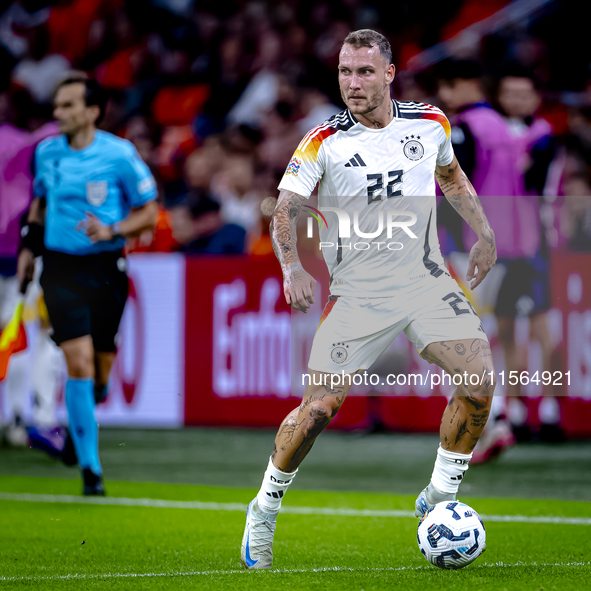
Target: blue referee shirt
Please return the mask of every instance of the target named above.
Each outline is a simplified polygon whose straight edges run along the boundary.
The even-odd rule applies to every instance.
[[[50,250],[77,255],[86,255],[123,249],[125,242],[124,237],[107,242],[91,242],[86,233],[87,212],[92,213],[107,226],[126,218],[131,208],[140,207],[157,197],[156,184],[147,166],[142,160],[134,146],[130,142],[98,129],[91,144],[80,150],[72,149],[64,135],[48,138],[39,144],[35,153],[34,197],[46,197],[45,246]]]

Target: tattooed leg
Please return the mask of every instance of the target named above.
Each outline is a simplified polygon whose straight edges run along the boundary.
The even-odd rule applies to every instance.
[[[311,376],[327,376],[326,381],[322,380],[323,385],[317,386],[312,383],[322,381],[317,378],[307,385],[303,401],[299,407],[290,412],[281,424],[275,440],[275,446],[272,457],[274,466],[283,472],[290,473],[297,469],[312,447],[317,437],[328,425],[336,415],[350,388],[349,384],[331,387],[329,374],[324,374],[310,370]]]
[[[274,464],[278,448],[284,446],[293,439],[293,436],[297,423],[296,419],[299,411],[299,407],[297,407],[287,415],[281,424],[275,439],[274,447],[271,458]]]
[[[437,364],[451,375],[458,374],[467,377],[457,389],[444,412],[440,428],[441,444],[443,449],[457,453],[468,454],[472,452],[486,424],[489,414],[496,381],[489,344],[481,339],[468,339],[464,340],[432,343],[420,355],[431,363]],[[470,375],[478,375],[478,383],[474,385],[470,383]]]

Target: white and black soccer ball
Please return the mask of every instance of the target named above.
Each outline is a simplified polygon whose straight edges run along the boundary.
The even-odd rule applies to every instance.
[[[419,523],[417,534],[419,548],[423,555],[434,565],[443,569],[460,569],[472,563],[486,548],[486,534],[483,522],[476,511],[464,503],[456,501],[444,501],[429,509]]]

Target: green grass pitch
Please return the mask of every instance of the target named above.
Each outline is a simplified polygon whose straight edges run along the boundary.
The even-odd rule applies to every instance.
[[[284,502],[285,512],[279,516],[274,548],[276,571],[248,572],[241,570],[239,559],[244,522],[243,506],[253,498],[264,467],[265,451],[257,448],[260,434],[211,430],[180,436],[188,454],[205,454],[203,437],[226,441],[229,436],[249,439],[258,467],[246,481],[248,487],[212,486],[217,474],[201,466],[203,474],[190,484],[164,469],[165,459],[154,461],[152,483],[109,478],[109,444],[131,460],[133,453],[147,453],[154,435],[112,430],[102,436],[107,479],[108,504],[84,503],[76,475],[36,452],[0,450],[0,589],[216,589],[401,589],[538,590],[587,589],[591,587],[591,504],[585,500],[535,499],[536,481],[532,482],[530,498],[511,498],[511,483],[506,481],[504,497],[460,496],[483,515],[487,533],[487,551],[472,565],[460,571],[441,571],[427,563],[418,550],[416,539],[417,520],[409,516],[416,494],[383,491],[379,480],[360,483],[354,458],[343,468],[349,471],[351,490],[334,492],[307,490],[309,483],[303,478],[304,487],[292,486]],[[551,462],[552,450],[540,449],[538,469],[535,446],[508,453],[505,471],[511,473],[511,464],[521,462],[533,475]],[[377,450],[370,461],[388,469],[385,450],[379,452],[380,442],[400,443],[406,440],[400,436],[361,439],[357,446],[369,445]],[[503,472],[503,457],[495,466],[471,469],[472,491],[480,493],[479,483]],[[326,442],[318,457],[349,443],[341,434],[326,434]],[[425,481],[424,466],[432,465],[432,452],[417,452],[417,483]],[[574,496],[580,485],[584,491],[585,479],[579,483],[574,475],[566,489]],[[431,448],[432,438],[417,439],[415,448]],[[43,467],[54,471],[55,477],[30,476],[30,471],[43,474]],[[359,513],[363,510],[391,512],[386,516]],[[136,476],[132,462],[127,463],[129,478]],[[137,443],[120,446],[122,437]],[[589,464],[578,462],[580,470],[589,470]],[[379,493],[360,490],[370,485]],[[330,478],[318,487],[328,488]],[[577,453],[590,449],[587,443]],[[337,514],[347,508],[352,514]]]

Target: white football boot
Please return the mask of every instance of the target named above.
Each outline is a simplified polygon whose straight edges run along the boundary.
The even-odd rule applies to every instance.
[[[415,516],[421,518],[422,518],[429,509],[439,503],[445,501],[456,501],[456,493],[447,493],[440,491],[430,483],[418,496],[415,502]]]
[[[246,523],[241,550],[241,561],[246,569],[268,569],[272,568],[273,551],[273,539],[276,526],[276,521],[277,513],[265,513],[259,507],[257,497],[248,506],[246,514]]]

